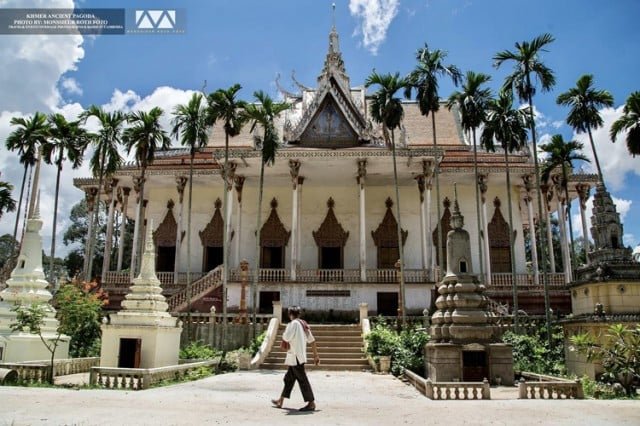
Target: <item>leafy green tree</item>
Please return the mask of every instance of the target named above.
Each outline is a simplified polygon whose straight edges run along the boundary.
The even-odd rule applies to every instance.
[[[407,87],[408,81],[400,77],[398,73],[393,74],[389,73],[381,75],[374,71],[365,81],[365,87],[376,85],[379,89],[373,94],[370,106],[371,118],[376,122],[382,124],[383,133],[386,145],[391,147],[392,152],[394,185],[396,201],[397,231],[398,245],[400,261],[400,287],[402,303],[400,307],[402,311],[402,320],[405,321],[406,317],[406,307],[404,268],[404,252],[402,235],[400,201],[399,193],[396,158],[396,150],[394,132],[395,128],[400,128],[404,114],[401,98],[395,97],[397,92]]]
[[[0,268],[2,268],[5,264],[11,257],[13,253],[17,252],[19,245],[18,241],[10,234],[5,234],[0,237]],[[0,276],[0,280],[2,279]]]
[[[562,327],[557,325],[553,326],[552,333],[553,345],[550,346],[546,340],[544,327],[540,327],[536,320],[525,326],[526,330],[523,334],[512,331],[505,332],[502,339],[504,343],[512,344],[514,363],[514,370],[521,372],[530,372],[539,374],[556,375],[566,374],[564,352],[563,336],[564,336]]]
[[[65,160],[70,160],[73,170],[81,166],[83,159],[83,155],[90,138],[89,133],[80,126],[80,121],[69,121],[61,114],[58,113],[48,116],[49,130],[49,136],[46,142],[42,146],[42,152],[44,160],[48,164],[55,164],[57,169],[54,204],[54,213],[53,218],[50,263],[50,270],[52,274],[48,278],[53,279],[55,275],[53,262],[55,258],[55,254],[57,223],[58,208],[60,184],[60,177]]]
[[[548,154],[548,156],[543,164],[541,176],[543,182],[548,183],[552,173],[559,166],[562,171],[562,177],[561,186],[564,191],[567,202],[567,210],[566,215],[569,219],[569,232],[571,244],[571,254],[570,258],[572,265],[572,270],[574,267],[573,262],[576,255],[573,233],[571,213],[571,202],[569,197],[568,178],[568,168],[573,168],[573,161],[579,160],[589,162],[588,158],[577,151],[583,150],[583,144],[575,141],[569,141],[565,142],[562,136],[559,134],[552,136],[551,142],[540,147],[542,151]],[[558,212],[558,217],[562,220],[566,220],[564,212]]]
[[[24,165],[24,169],[14,231],[13,238],[18,239],[17,233],[25,186],[28,170],[37,163],[39,154],[39,147],[44,144],[47,140],[49,129],[46,115],[40,112],[35,112],[32,118],[13,117],[10,122],[11,126],[19,126],[8,137],[5,142],[6,148],[11,151],[17,151],[19,158],[19,162]]]
[[[54,384],[54,365],[55,353],[59,344],[62,334],[60,328],[58,328],[56,337],[52,339],[45,339],[42,329],[45,323],[45,319],[51,311],[51,307],[46,304],[33,304],[29,306],[18,305],[11,310],[16,313],[16,322],[9,325],[12,331],[27,332],[38,335],[45,347],[51,354],[48,378],[50,384]]]
[[[631,328],[621,324],[611,324],[604,335],[598,338],[587,332],[571,336],[570,341],[573,349],[586,355],[589,362],[600,361],[604,370],[603,378],[611,383],[619,382],[624,388],[627,395],[631,395],[634,389],[633,385],[640,381],[640,325]]]
[[[86,199],[84,199],[72,207],[69,218],[70,225],[65,231],[63,235],[63,243],[67,246],[75,246],[77,247],[70,251],[65,259],[65,267],[71,276],[76,276],[83,270],[84,260],[88,255],[85,250],[89,236],[88,229],[89,229],[88,222],[93,219],[89,217],[89,213]],[[102,265],[105,241],[106,225],[106,216],[103,210],[99,215],[96,225],[97,231],[93,238],[93,243],[95,246],[95,254],[90,258],[96,271]]]
[[[12,197],[13,185],[8,182],[0,181],[0,217],[1,219],[4,213],[9,212],[15,211],[16,207],[16,201]]]
[[[69,356],[77,357],[99,356],[100,349],[101,321],[104,305],[108,303],[108,296],[103,290],[98,288],[96,282],[82,283],[73,281],[61,287],[55,296],[54,302],[60,322],[60,331],[70,337]]]
[[[504,155],[506,175],[506,188],[508,204],[510,251],[513,295],[514,323],[515,329],[518,330],[518,293],[515,262],[513,223],[512,191],[510,178],[509,153],[522,149],[526,145],[528,120],[529,121],[528,108],[518,109],[513,107],[513,97],[509,92],[501,91],[498,98],[490,100],[487,105],[485,122],[481,137],[481,144],[486,150],[495,151],[495,140],[501,145]]]
[[[208,141],[208,134],[211,127],[210,120],[208,116],[209,112],[206,103],[203,99],[203,95],[199,93],[194,93],[187,104],[179,104],[174,109],[172,123],[173,127],[171,132],[172,136],[179,138],[181,144],[189,148],[190,156],[189,179],[188,207],[187,216],[187,268],[187,286],[186,291],[187,311],[190,316],[191,308],[191,281],[190,277],[191,261],[191,234],[192,202],[193,174],[193,164],[196,153],[206,145]]]
[[[626,141],[629,154],[634,157],[640,154],[640,92],[636,91],[630,94],[625,103],[622,116],[612,124],[610,132],[610,137],[613,143],[620,132],[627,131]]]
[[[542,206],[542,196],[540,188],[540,173],[538,156],[536,126],[535,126],[533,98],[538,87],[544,92],[550,91],[556,83],[554,72],[541,61],[540,54],[545,51],[545,47],[555,40],[551,34],[545,33],[535,38],[531,41],[515,42],[515,51],[505,50],[497,53],[494,57],[494,65],[497,69],[505,62],[513,62],[513,72],[507,76],[503,84],[502,89],[516,94],[521,101],[526,101],[529,107],[528,111],[530,116],[528,123],[531,131],[532,150],[536,180],[536,188],[538,203],[538,215],[540,223],[544,222],[544,218]],[[538,239],[540,246],[543,282],[545,294],[545,309],[548,343],[552,345],[550,306],[550,298],[547,273],[546,236],[541,232]]]
[[[274,164],[280,140],[274,121],[276,116],[291,107],[288,103],[284,102],[280,103],[274,103],[270,96],[261,91],[256,91],[253,96],[259,104],[247,104],[244,109],[248,119],[252,122],[250,131],[253,132],[256,126],[260,126],[263,131],[262,136],[256,136],[256,145],[260,147],[261,151],[261,160],[259,186],[258,206],[256,222],[256,231],[255,270],[252,287],[253,319],[253,323],[256,324],[257,304],[257,285],[259,280],[260,260],[260,231],[262,223],[262,207],[264,183],[264,175],[265,165],[270,165]]]
[[[462,91],[456,91],[451,95],[447,101],[447,108],[450,109],[457,105],[460,112],[462,128],[465,130],[472,133],[474,161],[474,180],[476,204],[476,212],[480,268],[481,276],[484,276],[483,254],[482,243],[480,236],[482,232],[480,209],[480,191],[478,183],[478,168],[476,131],[484,122],[487,104],[491,98],[491,89],[481,87],[492,79],[490,76],[482,73],[476,73],[472,71],[468,71],[462,85]],[[484,253],[488,257],[490,253]]]
[[[431,113],[432,125],[433,145],[436,150],[434,170],[436,186],[437,214],[437,255],[438,263],[441,273],[445,268],[442,242],[443,238],[441,223],[441,202],[439,176],[439,164],[437,144],[435,114],[440,108],[440,100],[438,92],[438,77],[449,77],[457,87],[463,76],[455,65],[444,63],[448,53],[439,49],[431,50],[426,42],[423,48],[418,49],[416,53],[417,66],[407,75],[407,84],[404,89],[406,98],[410,98],[412,91],[416,90],[416,98],[421,114],[426,117]]]
[[[171,141],[165,130],[163,130],[159,120],[163,113],[162,108],[155,107],[147,112],[143,111],[134,112],[127,117],[127,121],[131,126],[124,130],[122,140],[129,153],[133,152],[135,160],[141,171],[140,173],[141,185],[139,197],[141,204],[144,199],[145,176],[147,167],[153,163],[157,152],[163,150],[169,149]],[[144,237],[138,239],[138,246],[133,248],[133,253],[130,267],[134,274],[138,272],[140,266],[138,261]],[[143,220],[142,214],[144,209],[138,208],[136,223],[139,227]]]
[[[602,107],[612,107],[614,102],[612,94],[605,90],[596,90],[593,86],[593,75],[585,74],[578,79],[576,86],[561,94],[557,98],[556,102],[560,105],[568,106],[571,108],[566,121],[577,133],[587,133],[589,138],[600,182],[604,183],[602,172],[592,134],[592,129],[596,129],[603,126],[603,120],[599,111]]]
[[[244,109],[247,102],[235,98],[242,87],[240,84],[235,84],[227,89],[219,89],[208,95],[209,113],[208,124],[212,126],[219,122],[222,123],[225,135],[224,163],[222,172],[225,189],[224,193],[225,231],[223,241],[223,294],[226,294],[228,275],[230,247],[229,217],[229,205],[231,201],[231,193],[233,186],[232,177],[230,173],[228,162],[229,152],[229,139],[239,135],[247,119]],[[223,315],[226,317],[227,308],[226,297],[223,297]]]
[[[104,178],[113,174],[122,165],[122,158],[118,150],[122,142],[122,135],[127,118],[125,114],[119,111],[107,112],[95,105],[92,105],[79,116],[85,123],[89,118],[94,117],[99,121],[100,128],[95,136],[91,140],[94,150],[93,156],[91,157],[90,166],[93,176],[98,178],[98,184],[99,192],[103,187]],[[99,195],[94,210],[92,233],[90,240],[88,258],[93,260],[94,254],[94,242],[100,208]],[[89,260],[87,270],[83,271],[85,277],[91,277],[93,274],[93,263]],[[108,271],[109,262],[103,262],[102,273]]]

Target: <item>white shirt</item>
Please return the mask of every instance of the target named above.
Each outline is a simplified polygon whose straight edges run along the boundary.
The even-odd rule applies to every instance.
[[[294,366],[298,363],[303,364],[307,362],[307,344],[316,341],[310,330],[305,331],[301,322],[296,319],[291,321],[287,326],[282,336],[283,340],[289,343],[290,347],[286,354],[285,365]]]

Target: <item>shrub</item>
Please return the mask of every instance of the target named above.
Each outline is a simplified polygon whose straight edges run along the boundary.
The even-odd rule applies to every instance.
[[[258,352],[266,336],[267,333],[266,330],[254,338],[250,344],[249,349],[252,356],[256,355]]]
[[[397,332],[392,325],[388,325],[383,321],[377,321],[376,325],[366,337],[367,345],[367,353],[376,360],[381,356],[391,356],[391,373],[397,376],[401,375],[405,368],[424,376],[424,346],[429,340],[429,336],[422,328],[414,326],[408,326],[402,327],[401,331]]]
[[[211,348],[211,346],[204,343],[202,340],[190,342],[185,348],[180,349],[179,354],[179,359],[186,359],[203,360],[212,359],[221,353]]]
[[[553,326],[552,331],[552,342],[553,346],[550,350],[546,336],[546,329],[543,327],[531,327],[527,330],[530,334],[518,334],[512,331],[506,332],[503,336],[503,342],[513,345],[514,370],[521,372],[525,371],[539,374],[558,375],[565,374],[564,351],[562,328],[559,326]]]

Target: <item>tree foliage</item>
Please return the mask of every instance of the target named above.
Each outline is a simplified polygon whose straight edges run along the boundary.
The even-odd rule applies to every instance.
[[[514,370],[521,372],[530,372],[539,374],[560,375],[565,373],[564,347],[563,344],[563,330],[561,326],[552,326],[552,347],[550,348],[547,340],[546,329],[536,322],[529,327],[523,325],[522,329],[522,334],[511,331],[506,332],[503,336],[503,342],[511,344],[513,348]]]
[[[603,336],[597,337],[587,332],[575,335],[570,338],[572,349],[586,355],[589,362],[600,361],[604,370],[603,379],[611,383],[620,383],[628,395],[632,394],[635,384],[640,383],[640,325],[631,328],[621,324],[611,324]]]
[[[634,157],[640,154],[640,92],[634,91],[627,99],[623,111],[623,115],[617,120],[613,124],[610,131],[610,138],[614,143],[619,133],[627,131],[626,141],[629,154]]]

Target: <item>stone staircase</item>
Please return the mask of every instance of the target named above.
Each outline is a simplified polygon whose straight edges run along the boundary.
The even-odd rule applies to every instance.
[[[308,362],[305,367],[310,370],[355,371],[369,371],[370,367],[363,351],[364,343],[360,325],[312,325],[311,329],[316,341],[320,358],[320,366],[313,366],[313,353],[310,344],[307,348]],[[267,369],[286,369],[284,362],[286,352],[280,348],[285,325],[280,325],[276,339],[271,351],[260,368]]]
[[[199,279],[193,282],[191,286],[191,301],[193,302],[204,296],[222,285],[222,274],[223,272],[222,265],[220,265]],[[168,307],[168,312],[179,312],[187,308],[186,288],[185,288],[167,299]]]

